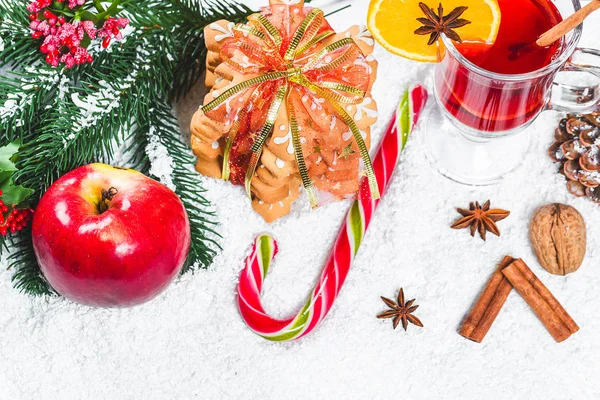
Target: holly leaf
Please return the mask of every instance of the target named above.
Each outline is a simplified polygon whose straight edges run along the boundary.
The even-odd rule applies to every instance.
[[[13,205],[17,205],[21,204],[27,200],[34,192],[34,190],[18,185],[14,184],[11,178],[1,184],[0,185],[0,190],[2,190],[2,199],[7,206]]]
[[[5,146],[0,148],[0,190],[3,192],[1,198],[7,206],[15,205],[19,205],[24,202],[34,193],[33,189],[26,188],[20,185],[16,185],[13,181],[12,177],[17,168],[12,160],[19,149],[19,145],[17,142],[13,142]]]
[[[13,142],[5,146],[0,148],[0,173],[7,172],[13,172],[17,170],[16,165],[12,162],[11,158],[18,152],[19,146],[18,142]]]

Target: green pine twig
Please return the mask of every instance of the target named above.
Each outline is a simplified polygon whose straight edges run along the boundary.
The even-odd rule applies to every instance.
[[[173,116],[170,105],[163,99],[158,99],[151,103],[151,112],[145,115],[145,126],[148,130],[150,142],[158,140],[158,143],[149,143],[149,147],[162,146],[170,159],[172,170],[170,175],[165,179],[171,182],[164,182],[174,187],[174,191],[178,194],[186,209],[190,220],[191,234],[192,238],[190,252],[182,271],[183,273],[210,266],[216,253],[215,249],[220,249],[219,244],[213,239],[221,236],[214,230],[216,217],[214,213],[205,211],[210,207],[210,203],[204,196],[205,191],[202,187],[198,174],[193,170],[194,158],[189,147],[181,139],[178,122]],[[144,116],[140,116],[139,121],[144,120]],[[206,243],[213,244],[207,248]]]
[[[56,294],[43,275],[38,265],[31,241],[31,227],[26,227],[17,235],[11,236],[10,245],[12,251],[8,258],[9,264],[9,269],[15,271],[12,280],[14,287],[22,292],[32,295],[42,296],[43,295],[51,295]]]
[[[26,2],[22,0],[0,0],[0,39],[2,39],[4,50],[0,49],[0,67],[7,65],[22,68],[29,66],[40,64],[39,49],[40,43],[31,39],[29,28],[29,21],[28,17],[29,13],[26,8]]]
[[[182,9],[182,14],[187,17],[179,26],[175,34],[176,39],[179,45],[178,63],[175,69],[175,78],[170,96],[173,101],[179,100],[187,95],[193,86],[202,78],[205,68],[207,50],[205,45],[204,28],[211,23],[223,19],[234,22],[244,22],[254,11],[245,5],[227,0],[216,1],[212,0],[203,0],[199,1],[189,0],[174,0]]]
[[[193,242],[184,271],[210,266],[217,249],[214,214],[208,210],[210,206],[205,198],[197,175],[192,168],[194,160],[188,147],[182,140],[180,131],[167,100],[174,89],[176,69],[185,53],[184,40],[190,37],[192,28],[190,11],[198,12],[191,2],[180,0],[142,2],[129,0],[123,3],[136,30],[109,52],[96,53],[94,63],[69,70],[52,69],[39,61],[34,71],[24,60],[43,60],[38,47],[40,42],[26,38],[23,43],[7,48],[1,54],[0,67],[9,67],[10,75],[0,78],[0,137],[4,143],[20,137],[23,144],[18,153],[16,181],[36,189],[35,202],[56,179],[73,168],[92,162],[110,162],[116,147],[124,143],[132,165],[146,173],[152,169],[146,151],[151,141],[158,139],[172,160],[171,182],[186,207],[190,221]],[[12,238],[10,266],[15,272],[13,279],[15,287],[29,294],[46,295],[53,292],[41,273],[34,254],[30,229]],[[10,94],[18,96],[16,111],[2,117],[1,108]],[[222,15],[224,10],[219,8],[199,23],[209,23],[222,17],[230,18],[235,15]],[[0,0],[0,16],[8,12],[7,0]],[[27,1],[19,0],[11,8],[25,7]],[[243,19],[248,13],[244,12],[236,18]],[[26,30],[27,21],[22,21],[22,29]],[[200,51],[205,46],[201,40]]]

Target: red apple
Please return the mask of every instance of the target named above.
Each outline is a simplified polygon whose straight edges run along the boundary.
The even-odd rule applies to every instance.
[[[102,164],[91,164],[74,170],[57,180],[42,197],[35,211],[32,229],[34,249],[43,273],[53,288],[64,297],[82,304],[104,307],[127,307],[146,302],[159,294],[171,283],[181,270],[189,250],[191,237],[189,222],[184,206],[176,194],[167,187],[136,171],[113,167]]]

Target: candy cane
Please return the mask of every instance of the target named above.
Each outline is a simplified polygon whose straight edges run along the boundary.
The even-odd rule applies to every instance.
[[[256,238],[251,253],[247,258],[238,285],[238,306],[243,319],[253,331],[267,339],[275,341],[285,341],[297,339],[311,332],[325,317],[331,308],[344,282],[379,201],[372,199],[368,181],[362,180],[359,195],[347,215],[337,239],[332,253],[318,281],[309,298],[299,313],[292,318],[281,320],[270,317],[263,308],[260,297],[264,280],[270,267],[271,263],[278,251],[277,241],[267,235],[262,235]],[[427,92],[423,87],[416,85],[405,91],[404,95],[383,138],[373,162],[376,177],[382,197],[384,195],[400,156],[427,100]]]

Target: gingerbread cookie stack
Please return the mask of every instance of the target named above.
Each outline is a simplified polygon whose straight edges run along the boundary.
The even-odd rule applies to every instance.
[[[370,147],[370,128],[377,118],[377,106],[370,93],[376,76],[377,63],[371,55],[375,43],[366,28],[355,26],[342,33],[334,33],[320,11],[305,6],[299,1],[295,4],[284,4],[280,1],[271,0],[271,4],[258,15],[250,16],[248,24],[236,25],[223,19],[204,28],[208,52],[206,84],[210,91],[191,123],[193,152],[198,158],[196,169],[204,175],[231,180],[235,184],[246,184],[251,193],[253,208],[269,222],[288,214],[302,184],[319,204],[354,197],[358,189],[360,160],[371,166],[365,151]],[[293,60],[288,49],[294,35],[301,37]],[[274,72],[286,76],[271,79]],[[252,85],[245,85],[248,80],[259,81]]]

